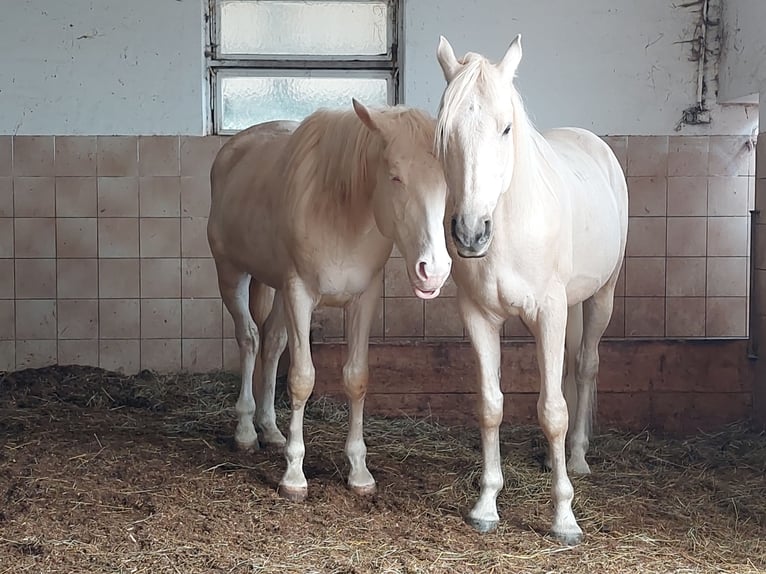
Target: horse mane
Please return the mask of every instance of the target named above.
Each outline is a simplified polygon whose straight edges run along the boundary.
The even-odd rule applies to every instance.
[[[545,188],[558,202],[558,198],[554,192],[555,184],[552,180],[554,172],[549,160],[554,152],[546,140],[535,127],[525,108],[522,97],[512,84],[510,90],[513,112],[512,131],[514,139],[514,171],[511,186],[526,185],[531,181]],[[502,97],[498,92],[495,80],[490,75],[491,62],[483,56],[469,51],[461,62],[462,68],[448,84],[441,98],[434,142],[434,151],[442,157],[446,155],[449,139],[449,134],[458,118],[462,105],[471,94],[476,92],[483,93],[490,100]]]
[[[291,213],[303,212],[317,215],[341,228],[359,228],[369,222],[369,217],[365,217],[376,182],[377,163],[382,160],[386,142],[379,132],[374,132],[364,125],[353,110],[321,109],[306,117],[290,138],[285,153],[286,199]],[[399,106],[375,109],[376,119],[392,143],[400,136],[421,139],[425,148],[432,144],[436,122],[421,111]]]

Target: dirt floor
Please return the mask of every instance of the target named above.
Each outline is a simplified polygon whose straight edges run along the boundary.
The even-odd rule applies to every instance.
[[[242,453],[231,449],[237,381],[228,375],[157,377],[148,372],[134,378],[86,368],[53,368],[4,374],[0,384],[0,572],[250,573],[273,572],[397,573],[402,572],[731,573],[766,572],[766,437],[738,425],[720,433],[683,440],[600,431],[592,442],[592,476],[575,479],[575,511],[587,538],[576,548],[561,547],[545,535],[550,519],[549,474],[540,468],[545,446],[538,428],[503,428],[505,487],[498,500],[502,523],[495,534],[477,535],[461,519],[476,497],[480,466],[479,437],[475,429],[447,428],[425,420],[367,418],[368,464],[378,482],[378,495],[357,498],[343,485],[347,467],[343,451],[347,416],[343,407],[322,399],[311,404],[306,422],[308,501],[291,504],[275,495],[284,465],[283,454],[273,451]],[[280,426],[285,429],[285,402],[279,406]]]

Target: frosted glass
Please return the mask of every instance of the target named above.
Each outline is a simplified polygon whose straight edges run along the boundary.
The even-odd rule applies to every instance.
[[[278,119],[301,120],[320,107],[351,109],[353,96],[366,105],[384,105],[388,103],[388,82],[384,77],[372,78],[348,77],[285,77],[227,77],[220,77],[221,101],[221,130],[240,130],[257,123]]]
[[[388,53],[388,11],[387,2],[317,1],[313,2],[238,0],[225,0],[221,2],[220,49],[222,54],[246,54],[272,56],[359,56],[384,55]]]

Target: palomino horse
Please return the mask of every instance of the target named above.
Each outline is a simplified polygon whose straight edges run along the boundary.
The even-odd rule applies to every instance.
[[[350,404],[350,420],[346,451],[350,463],[349,486],[359,493],[372,492],[376,484],[365,463],[366,449],[363,437],[363,405],[368,379],[368,341],[370,328],[382,288],[382,271],[395,243],[403,254],[414,293],[423,300],[436,297],[450,273],[451,260],[446,247],[443,223],[446,188],[443,172],[433,150],[436,120],[417,110],[400,107],[369,109],[353,100],[354,111],[319,110],[301,122],[272,122],[256,125],[234,136],[220,149],[211,169],[212,200],[207,234],[216,265],[221,296],[234,321],[241,362],[241,391],[235,407],[239,418],[234,440],[243,448],[256,446],[259,438],[253,424],[254,412],[263,443],[284,444],[285,440],[275,425],[274,388],[278,360],[288,342],[292,362],[287,377],[292,410],[286,447],[287,468],[278,488],[283,496],[300,501],[308,495],[304,468],[303,413],[314,384],[315,371],[310,352],[309,330],[312,313],[317,305],[345,306],[348,311],[348,359],[343,370],[344,385]],[[255,385],[257,405],[252,394]],[[259,367],[254,373],[257,354]]]
[[[532,125],[513,82],[522,53],[518,35],[497,65],[472,52],[459,61],[449,43],[442,37],[436,53],[447,83],[440,105],[435,142],[449,187],[444,226],[451,236],[450,248],[461,316],[477,358],[480,390],[480,421],[484,462],[480,496],[467,519],[478,531],[494,530],[499,520],[495,500],[503,484],[498,431],[503,415],[503,396],[500,389],[500,330],[507,317],[519,315],[535,337],[542,381],[537,410],[549,446],[554,512],[551,533],[564,544],[577,544],[583,535],[572,511],[573,488],[567,474],[565,443],[570,418],[562,389],[566,339],[569,369],[574,371],[576,391],[568,397],[573,423],[569,438],[571,471],[589,472],[585,459],[598,363],[598,345],[611,317],[614,291],[625,250],[628,219],[628,198],[625,177],[611,149],[595,135],[582,129],[555,129],[541,135]]]

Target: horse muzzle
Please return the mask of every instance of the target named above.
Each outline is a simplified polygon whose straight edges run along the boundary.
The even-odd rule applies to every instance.
[[[451,221],[451,235],[455,245],[458,256],[465,258],[475,258],[485,256],[491,243],[493,231],[492,219],[489,217],[483,217],[471,220],[462,215],[454,215]]]

